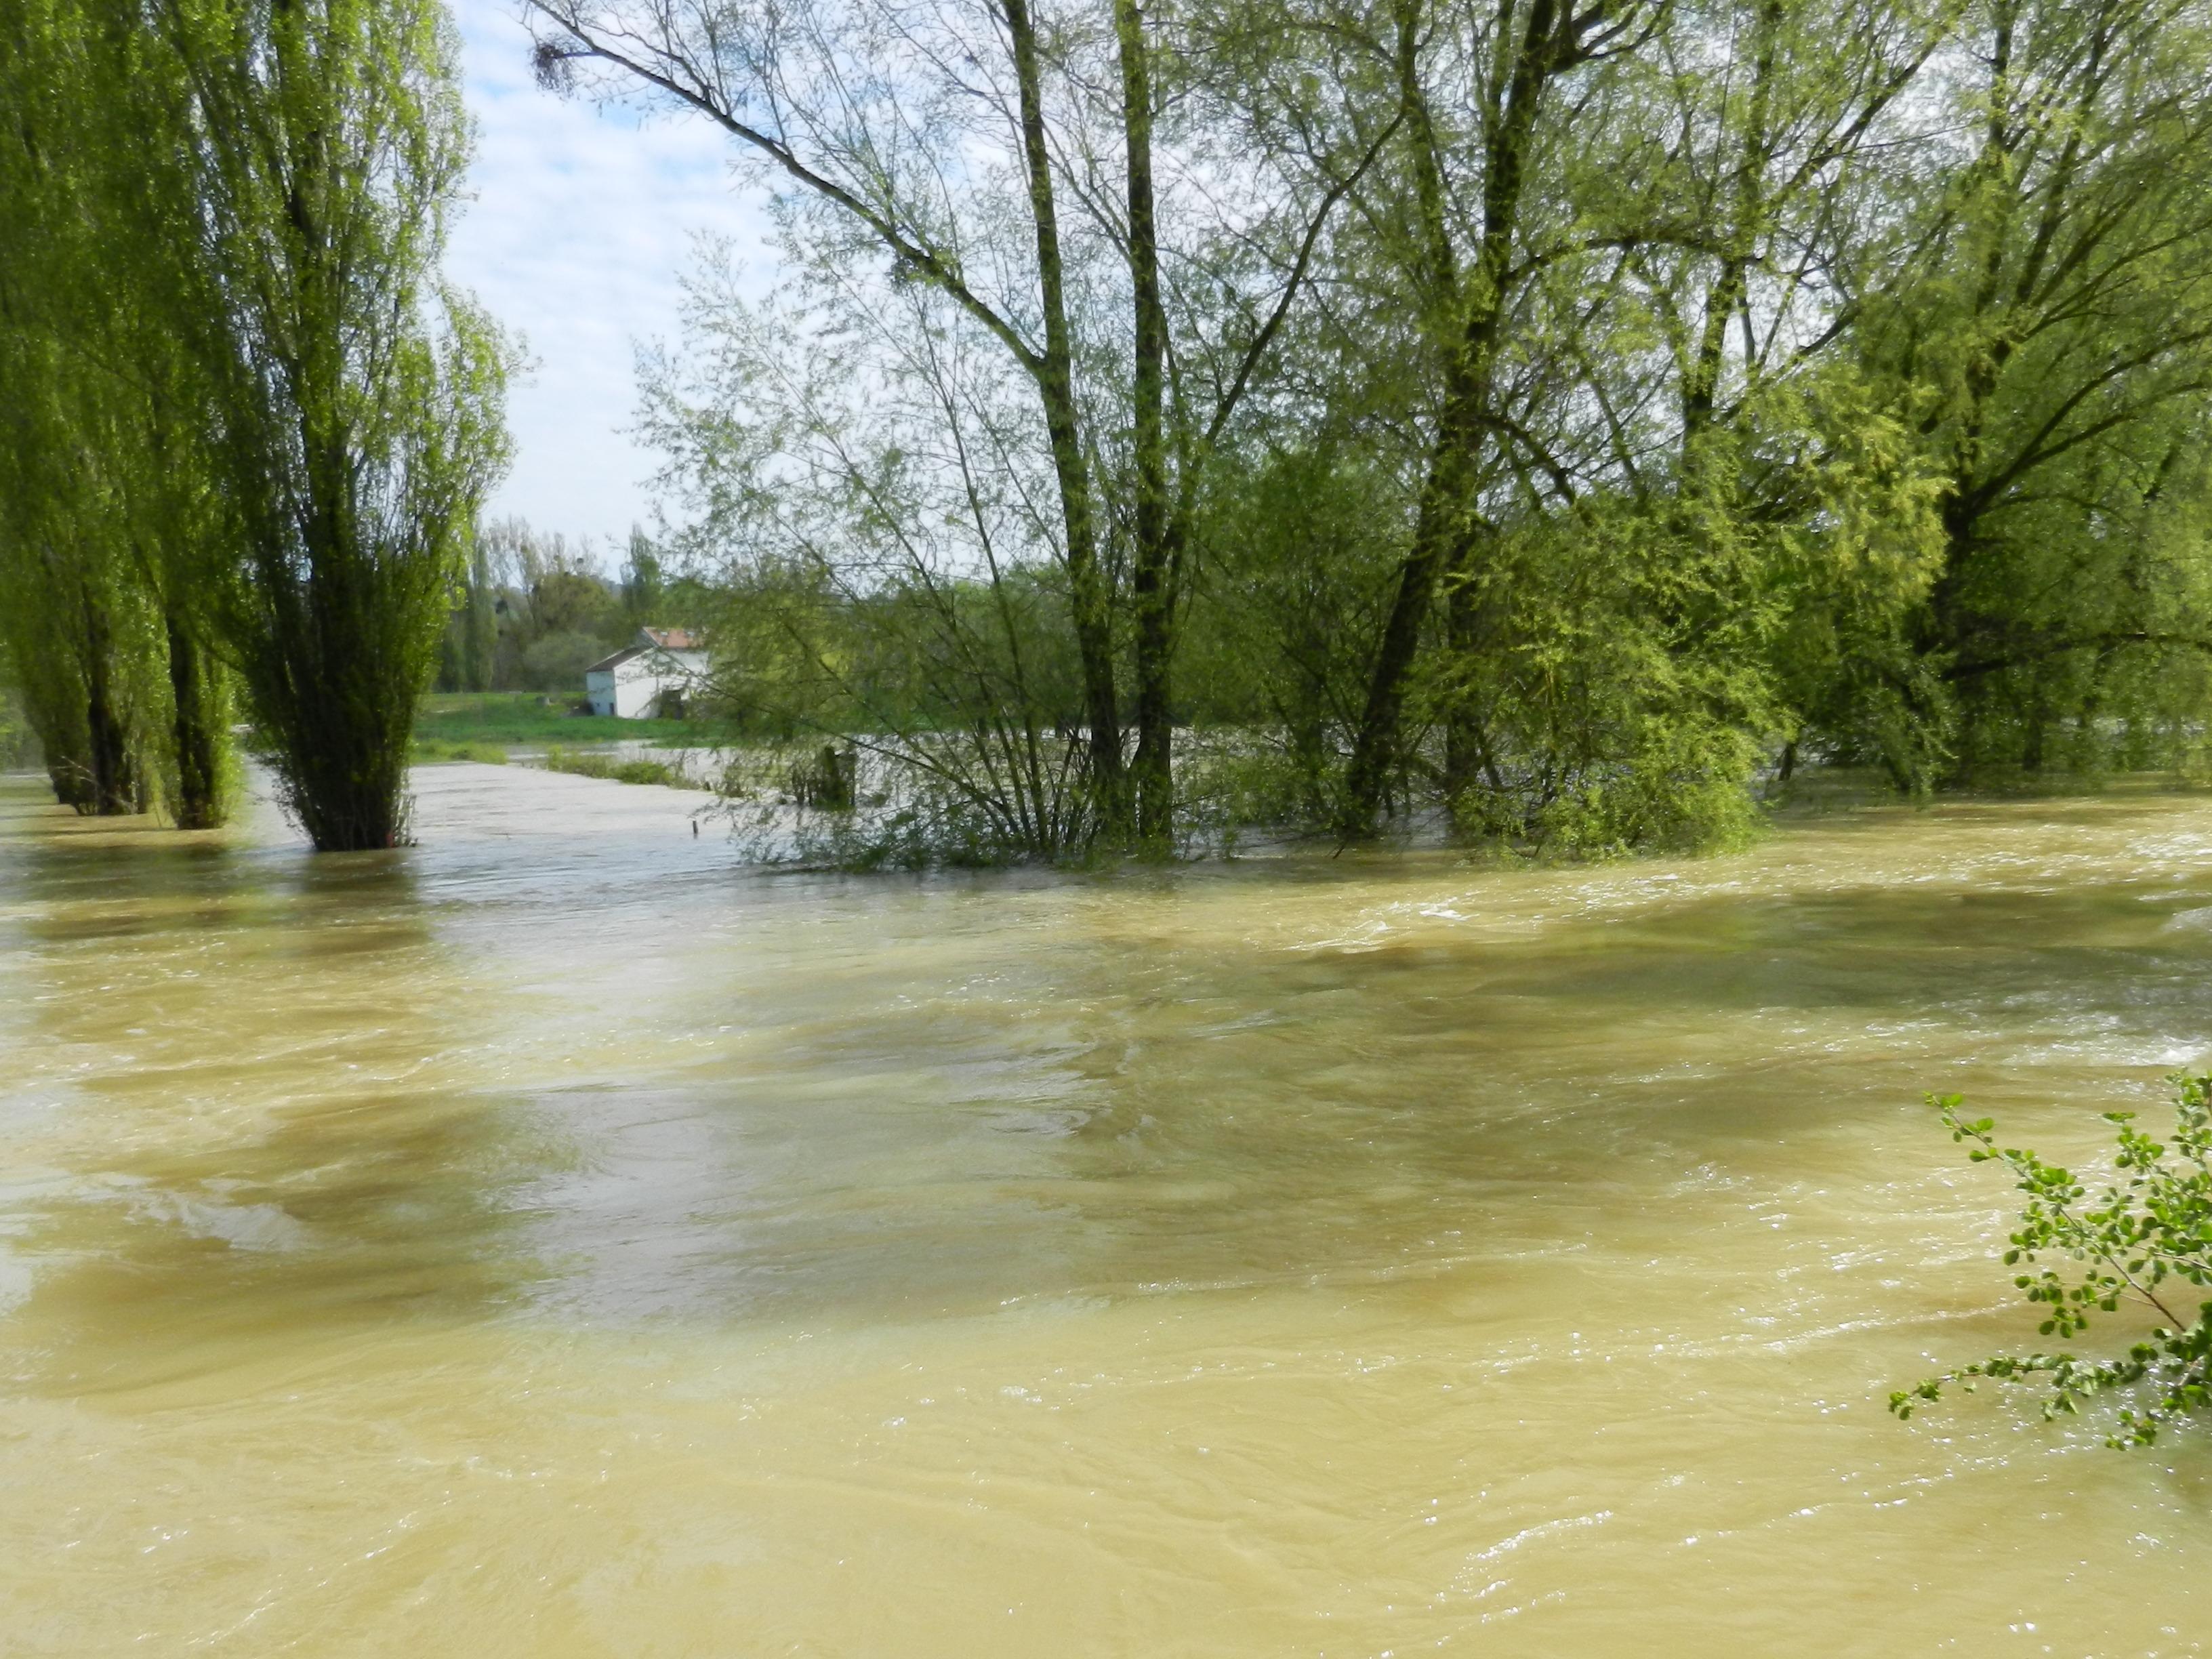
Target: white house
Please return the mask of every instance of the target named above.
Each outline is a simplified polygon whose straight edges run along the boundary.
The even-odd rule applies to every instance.
[[[686,629],[641,629],[632,644],[586,669],[586,694],[592,714],[628,720],[680,715],[686,702],[705,684],[709,668],[709,656],[700,636]]]

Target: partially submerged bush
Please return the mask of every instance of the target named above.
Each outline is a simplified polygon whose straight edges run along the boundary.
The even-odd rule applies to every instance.
[[[849,811],[854,808],[859,769],[858,750],[849,748],[841,750],[830,744],[823,744],[811,755],[792,763],[786,783],[792,798],[800,805],[823,811]]]
[[[750,859],[764,864],[861,871],[1080,862],[1096,839],[1091,794],[1084,783],[1085,746],[1075,736],[1043,734],[1026,743],[987,728],[985,732],[848,740],[846,746],[750,750],[730,757],[716,788],[735,841]]]
[[[2212,1300],[2201,1301],[2186,1318],[2185,1286],[2212,1285],[2212,1075],[2177,1078],[2176,1126],[2169,1146],[2133,1127],[2134,1113],[2103,1114],[2118,1129],[2117,1169],[2126,1180],[2091,1200],[2087,1187],[2067,1170],[2045,1162],[2032,1151],[1997,1146],[1992,1119],[1964,1120],[1960,1096],[1929,1097],[1956,1141],[1972,1143],[1971,1161],[1999,1161],[2014,1174],[2027,1200],[2003,1259],[2008,1265],[2038,1266],[2042,1256],[2063,1256],[2081,1265],[2068,1273],[2046,1266],[2014,1278],[2028,1301],[2047,1310],[2039,1334],[2069,1342],[2088,1328],[2094,1311],[2117,1314],[2125,1304],[2154,1311],[2163,1322],[2117,1359],[2096,1359],[2066,1352],[1993,1356],[1891,1395],[1890,1409],[1902,1419],[1922,1403],[1936,1401],[1946,1383],[1984,1377],[2049,1389],[2042,1410],[2046,1420],[2078,1412],[2081,1402],[2100,1394],[2147,1385],[2119,1414],[2119,1428],[2106,1443],[2116,1447],[2151,1443],[2161,1426],[2212,1404]]]
[[[1304,741],[1304,734],[1281,726],[1178,732],[1176,755],[1177,788],[1175,848],[1183,857],[1231,856],[1253,843],[1333,843],[1334,836],[1316,826],[1331,824],[1340,769]]]
[[[416,738],[411,745],[410,758],[415,763],[432,763],[446,762],[466,762],[490,764],[504,764],[508,757],[503,746],[489,743],[451,742],[437,739]]]
[[[547,770],[633,784],[694,789],[699,787],[684,775],[679,766],[665,762],[641,758],[626,760],[610,755],[570,750],[556,746],[549,749],[544,763]]]

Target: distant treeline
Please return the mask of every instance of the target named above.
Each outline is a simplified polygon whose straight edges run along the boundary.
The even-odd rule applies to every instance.
[[[680,574],[670,576],[642,530],[632,531],[619,574],[610,579],[592,548],[555,532],[541,532],[517,517],[483,526],[460,574],[440,647],[434,689],[448,692],[526,690],[568,694],[580,702],[587,667],[630,641],[641,626],[687,625],[713,603],[701,585]]]
[[[682,526],[669,546],[724,596],[713,621],[726,698],[750,720],[854,734],[908,784],[884,791],[890,812],[934,801],[962,843],[1039,854],[1170,842],[1219,783],[1206,769],[1233,752],[1246,808],[1340,839],[1419,823],[1568,851],[1725,841],[1755,817],[1754,781],[1814,761],[1866,763],[1916,793],[2007,771],[2194,765],[2212,687],[2212,0],[1292,0],[1140,6],[1133,0],[799,0],[775,8],[533,0],[543,79],[714,123],[776,196],[781,280],[765,296],[723,256],[694,275],[686,339],[646,365],[648,424]]]

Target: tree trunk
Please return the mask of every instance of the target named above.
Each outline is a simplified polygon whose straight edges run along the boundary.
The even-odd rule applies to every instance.
[[[81,815],[90,815],[95,809],[90,786],[88,770],[82,761],[49,752],[45,767],[58,805],[69,807]]]
[[[173,608],[165,618],[168,644],[168,665],[173,706],[173,733],[179,784],[175,817],[179,828],[191,830],[216,827],[224,818],[221,789],[219,704],[210,694],[208,662],[187,624]]]
[[[1091,781],[1103,834],[1109,843],[1126,840],[1131,829],[1114,664],[1110,593],[1100,563],[1087,461],[1083,453],[1072,364],[1072,338],[1066,307],[1063,268],[1042,102],[1038,46],[1027,0],[1001,0],[1017,73],[1023,142],[1046,338],[1035,375],[1046,422],[1062,511],[1076,639],[1082,672]]]
[[[1482,779],[1488,759],[1482,726],[1465,687],[1455,688],[1444,713],[1445,757],[1443,792],[1455,813],[1462,796]],[[1468,663],[1485,646],[1484,611],[1469,557],[1458,569],[1446,574],[1446,641],[1455,660]],[[1472,552],[1472,542],[1462,544],[1462,553]]]
[[[88,605],[85,641],[85,684],[89,811],[100,816],[129,815],[138,809],[138,790],[130,753],[127,727],[112,692],[109,631]]]
[[[1432,445],[1411,550],[1402,566],[1384,630],[1370,668],[1368,692],[1348,771],[1346,811],[1341,831],[1352,839],[1373,835],[1401,757],[1398,751],[1406,690],[1437,579],[1449,550],[1454,495],[1460,489],[1464,447],[1449,424],[1449,410]]]
[[[1401,763],[1404,706],[1413,664],[1440,575],[1449,570],[1471,578],[1482,450],[1488,441],[1493,373],[1512,283],[1512,256],[1534,120],[1546,84],[1571,58],[1578,19],[1554,0],[1534,0],[1505,76],[1486,112],[1480,240],[1462,312],[1463,324],[1446,370],[1446,393],[1425,481],[1412,550],[1405,562],[1374,664],[1348,774],[1343,834],[1354,838],[1373,834]],[[1401,11],[1400,94],[1424,109]],[[1500,29],[1510,28],[1516,9],[1510,0],[1499,6]],[[1579,21],[1592,21],[1603,11],[1601,5]]]
[[[1168,327],[1160,289],[1152,170],[1152,116],[1148,48],[1137,0],[1116,0],[1115,11],[1123,90],[1129,254],[1133,301],[1133,439],[1136,473],[1135,538],[1132,583],[1135,626],[1136,830],[1139,843],[1157,848],[1171,835],[1173,809],[1172,741],[1170,701],[1175,600],[1164,416],[1164,372]]]
[[[284,743],[283,770],[293,807],[318,851],[379,850],[402,845],[407,833],[406,755],[420,683],[401,684],[391,672],[389,629],[379,573],[361,561],[345,470],[349,445],[344,435],[311,432],[306,436],[313,507],[307,538],[307,574],[291,609],[305,625],[288,632],[286,674],[293,684],[296,735]]]

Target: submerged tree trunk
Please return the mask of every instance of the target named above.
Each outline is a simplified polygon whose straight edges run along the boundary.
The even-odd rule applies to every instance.
[[[1458,486],[1457,444],[1441,431],[1432,447],[1411,549],[1400,570],[1389,616],[1370,669],[1368,690],[1349,768],[1345,833],[1355,838],[1373,834],[1400,760],[1399,744],[1407,684],[1448,545],[1449,498]]]
[[[10,624],[8,644],[25,715],[36,739],[57,803],[84,814],[94,811],[91,765],[85,732],[87,701],[76,653],[62,632],[69,606],[65,604],[22,615],[0,610],[0,623]],[[51,560],[41,560],[16,567],[6,575],[27,588],[53,572]]]
[[[1099,556],[1088,462],[1083,448],[1073,367],[1073,343],[1065,295],[1064,270],[1042,97],[1039,47],[1027,0],[1002,0],[1018,89],[1020,125],[1045,333],[1044,349],[1030,365],[1042,406],[1061,507],[1075,637],[1081,666],[1091,779],[1102,831],[1109,843],[1126,839],[1131,826],[1114,661],[1111,596]]]
[[[165,618],[168,645],[168,668],[173,704],[173,735],[179,790],[174,815],[179,828],[191,830],[216,827],[225,817],[222,795],[220,707],[210,684],[211,666],[187,623],[173,608]]]
[[[1115,15],[1123,93],[1128,246],[1133,312],[1133,440],[1136,480],[1132,590],[1135,623],[1136,834],[1145,846],[1164,845],[1172,832],[1173,795],[1170,677],[1176,596],[1164,413],[1167,321],[1161,293],[1152,164],[1153,120],[1149,49],[1136,0],[1115,0]]]
[[[49,753],[45,763],[49,782],[58,805],[69,807],[81,815],[88,815],[94,811],[88,772],[82,762],[75,758]]]
[[[1451,267],[1435,143],[1419,81],[1412,9],[1400,9],[1398,57],[1401,104],[1412,112],[1425,246],[1419,256],[1432,276],[1450,276],[1451,292],[1438,295],[1461,319],[1457,336],[1447,347],[1444,398],[1431,451],[1411,551],[1401,568],[1389,614],[1375,656],[1348,773],[1343,833],[1355,838],[1373,834],[1402,762],[1404,711],[1413,666],[1440,579],[1447,573],[1474,580],[1481,526],[1478,491],[1492,411],[1493,379],[1502,334],[1516,281],[1512,259],[1536,115],[1547,83],[1577,58],[1583,29],[1598,27],[1608,12],[1603,3],[1580,15],[1553,0],[1534,0],[1484,117],[1484,167],[1480,242],[1463,285]],[[1500,5],[1500,28],[1511,28],[1516,6]]]
[[[1444,709],[1444,793],[1449,807],[1457,815],[1463,798],[1492,771],[1481,721],[1465,687],[1454,687]],[[1445,576],[1446,643],[1455,661],[1471,662],[1486,646],[1485,606],[1471,562]],[[1462,548],[1473,551],[1471,542]]]
[[[72,674],[65,691],[48,675],[25,673],[22,689],[26,712],[40,744],[46,769],[57,803],[82,814],[91,814],[95,805],[89,757],[83,733],[84,698]]]
[[[111,660],[112,639],[107,627],[88,604],[84,649],[88,811],[101,816],[129,815],[141,809],[141,790],[135,774],[126,721],[115,697]]]
[[[357,543],[363,533],[348,483],[351,434],[301,423],[313,518],[307,527],[304,574],[265,568],[262,578],[274,601],[248,669],[260,682],[257,702],[275,720],[276,760],[289,807],[319,851],[376,850],[401,845],[407,830],[406,770],[413,714],[430,667],[428,653],[403,632],[410,619],[395,615],[383,573],[364,558]]]

